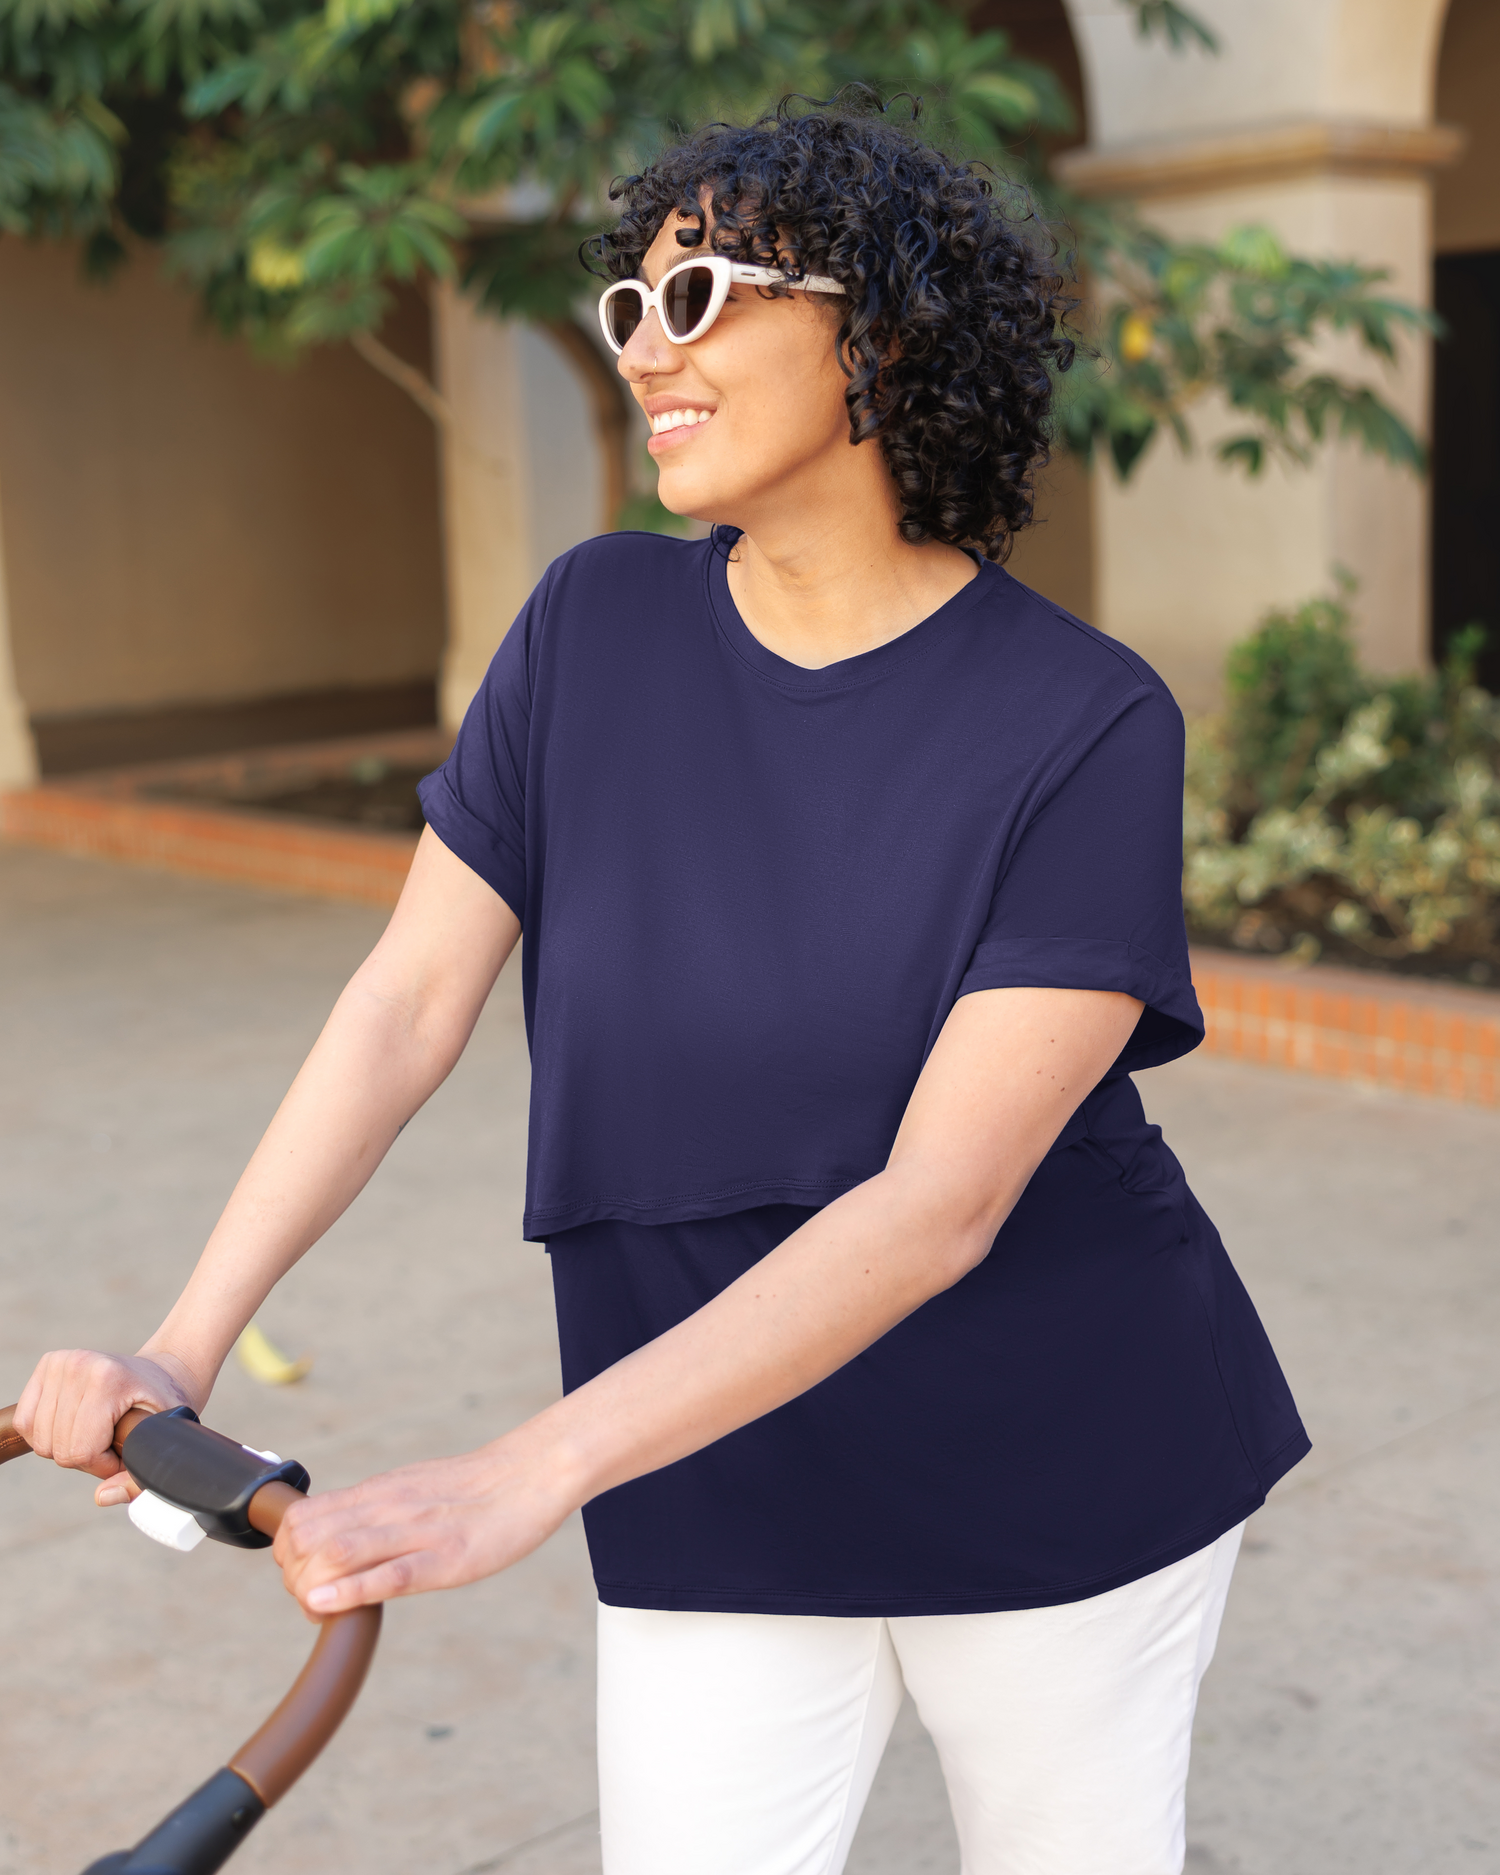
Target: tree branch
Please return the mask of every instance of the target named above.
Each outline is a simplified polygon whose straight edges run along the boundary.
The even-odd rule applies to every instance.
[[[613,529],[629,493],[629,403],[624,384],[580,325],[569,319],[541,321],[541,328],[565,356],[579,378],[588,398],[604,471],[603,530]],[[367,363],[410,396],[440,430],[456,434],[452,407],[423,374],[403,361],[369,331],[351,333],[350,345]]]
[[[408,395],[439,428],[446,431],[452,428],[453,420],[451,406],[422,373],[402,360],[370,332],[360,330],[350,335],[350,344],[365,361]]]

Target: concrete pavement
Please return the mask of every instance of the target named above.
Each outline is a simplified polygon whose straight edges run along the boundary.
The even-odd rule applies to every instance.
[[[1500,1762],[1500,1615],[1499,1116],[1198,1059],[1143,1076],[1143,1088],[1263,1310],[1317,1445],[1253,1522],[1199,1716],[1188,1868],[1198,1875],[1426,1875],[1500,1865],[1494,1793]],[[134,1346],[157,1321],[343,980],[379,932],[382,914],[13,849],[0,853],[0,1395],[13,1398],[38,1350],[59,1344]],[[423,1455],[468,1448],[545,1403],[558,1385],[545,1254],[519,1241],[526,1063],[516,981],[508,970],[459,1070],[399,1140],[372,1188],[267,1305],[262,1325],[317,1366],[301,1387],[266,1391],[230,1366],[212,1403],[215,1425],[305,1460],[323,1488]],[[289,1684],[309,1637],[263,1558],[206,1545],[185,1559],[146,1543],[117,1514],[94,1511],[86,1484],[24,1459],[0,1476],[6,1619],[0,1642],[0,1875],[67,1875],[135,1836],[226,1756]],[[393,1606],[369,1688],[324,1760],[261,1826],[233,1867],[295,1875],[597,1875],[591,1731],[592,1587],[577,1525],[501,1580]],[[885,1760],[850,1875],[956,1875],[957,1859],[932,1750],[907,1710]]]

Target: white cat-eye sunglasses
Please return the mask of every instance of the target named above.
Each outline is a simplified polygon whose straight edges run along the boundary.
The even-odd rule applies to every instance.
[[[779,269],[733,261],[724,255],[684,261],[668,270],[653,290],[632,279],[610,285],[599,301],[599,316],[605,340],[618,355],[653,307],[668,338],[675,344],[690,344],[703,336],[714,323],[733,284],[782,285],[792,290],[842,295],[845,289],[833,278],[814,274],[791,280]]]

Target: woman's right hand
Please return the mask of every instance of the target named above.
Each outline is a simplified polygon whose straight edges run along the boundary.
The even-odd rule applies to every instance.
[[[123,1504],[132,1493],[122,1463],[112,1449],[116,1425],[126,1412],[135,1407],[156,1411],[201,1404],[189,1395],[186,1374],[174,1374],[161,1360],[81,1350],[61,1350],[43,1355],[18,1401],[13,1424],[37,1454],[67,1468],[85,1471],[101,1480],[94,1497],[99,1505]]]

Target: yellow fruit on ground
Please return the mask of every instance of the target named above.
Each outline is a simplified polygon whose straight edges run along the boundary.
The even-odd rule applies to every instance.
[[[243,1332],[237,1344],[237,1353],[241,1366],[254,1378],[266,1385],[286,1385],[301,1380],[312,1369],[312,1357],[291,1359],[279,1351],[253,1320]]]

